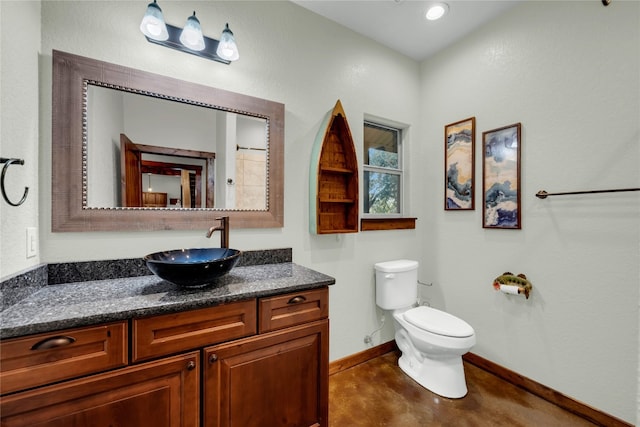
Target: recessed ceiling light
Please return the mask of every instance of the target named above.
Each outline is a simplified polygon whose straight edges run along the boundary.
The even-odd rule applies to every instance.
[[[444,3],[435,3],[430,5],[426,13],[426,18],[429,20],[436,20],[441,18],[448,12],[449,8],[448,4]]]

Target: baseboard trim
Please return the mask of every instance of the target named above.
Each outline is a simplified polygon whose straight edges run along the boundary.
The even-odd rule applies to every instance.
[[[368,361],[375,358],[396,350],[397,348],[395,340],[390,341],[371,348],[329,363],[329,376]]]
[[[554,390],[535,381],[514,372],[506,368],[472,353],[468,353],[463,356],[463,360],[499,377],[506,381],[519,387],[545,400],[600,426],[613,427],[633,427],[631,424],[603,412]]]

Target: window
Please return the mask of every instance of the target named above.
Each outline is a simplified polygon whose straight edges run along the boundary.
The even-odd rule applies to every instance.
[[[371,122],[364,121],[364,159],[363,172],[364,218],[381,217],[397,217],[402,215],[402,191],[403,181],[402,158],[402,129],[395,128]]]

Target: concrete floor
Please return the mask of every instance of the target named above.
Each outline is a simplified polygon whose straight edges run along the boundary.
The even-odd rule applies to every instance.
[[[465,362],[468,393],[463,399],[450,399],[441,397],[423,388],[402,372],[397,365],[398,353],[392,352],[330,376],[329,385],[329,427],[341,427],[364,426],[370,427],[465,426],[498,426],[521,427],[558,426],[566,427],[595,426],[590,422],[564,410],[503,380],[484,370]]]

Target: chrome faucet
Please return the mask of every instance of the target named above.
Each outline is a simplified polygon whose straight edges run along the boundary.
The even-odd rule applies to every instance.
[[[229,216],[223,216],[225,217],[216,218],[216,220],[221,221],[219,225],[210,227],[205,236],[209,239],[216,230],[220,230],[221,234],[220,247],[223,248],[229,248]]]

